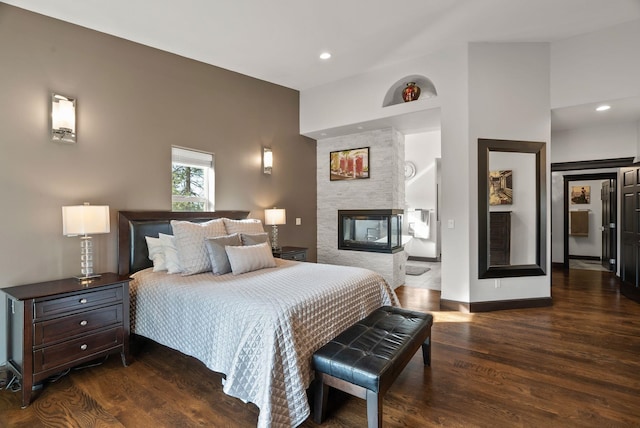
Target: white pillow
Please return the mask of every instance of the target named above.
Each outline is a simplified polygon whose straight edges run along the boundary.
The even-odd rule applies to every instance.
[[[214,238],[207,238],[205,241],[212,267],[212,274],[219,275],[228,273],[232,271],[230,266],[228,257],[225,250],[225,246],[241,246],[242,244],[241,240],[238,234],[232,234]]]
[[[155,272],[167,270],[165,256],[163,246],[161,240],[153,237],[145,236],[146,241],[148,249],[148,257],[153,263],[153,271]]]
[[[170,222],[172,227],[181,268],[182,268],[182,275],[191,275],[211,270],[211,264],[205,243],[206,238],[222,236],[226,235],[224,223],[222,219],[215,219],[210,221],[199,223],[173,220]]]
[[[252,219],[234,220],[225,218],[223,219],[227,234],[239,233],[252,234],[265,233],[261,220],[257,219]]]
[[[179,260],[176,247],[174,241],[174,236],[160,233],[159,238],[163,246],[167,271],[170,274],[181,273],[182,269]]]
[[[246,246],[225,246],[225,248],[233,274],[236,275],[264,268],[275,267],[276,265],[270,246],[266,242],[261,244]]]

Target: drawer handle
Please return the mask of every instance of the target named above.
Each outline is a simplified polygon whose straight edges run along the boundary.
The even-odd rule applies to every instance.
[[[79,303],[83,304],[87,303],[87,299],[85,298],[83,298],[79,300]]]
[[[81,326],[85,326],[89,323],[85,320],[83,320],[79,323],[80,325]]]
[[[80,349],[84,351],[85,350],[88,348],[87,344],[84,344],[80,346]]]

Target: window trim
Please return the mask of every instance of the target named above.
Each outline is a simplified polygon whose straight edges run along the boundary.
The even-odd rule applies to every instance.
[[[176,146],[171,146],[171,177],[172,181],[171,188],[171,208],[174,212],[174,203],[179,202],[185,202],[204,203],[204,207],[203,211],[215,211],[215,170],[214,165],[215,157],[213,153]],[[189,167],[199,168],[204,170],[204,189],[205,197],[197,196],[173,195],[173,169],[174,165],[179,165]]]

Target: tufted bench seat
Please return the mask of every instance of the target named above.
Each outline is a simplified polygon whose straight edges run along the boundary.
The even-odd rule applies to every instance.
[[[419,348],[422,346],[424,365],[430,365],[430,336],[433,319],[432,315],[388,306],[384,306],[375,310],[365,318],[350,327],[314,353],[313,360],[315,375],[314,422],[320,424],[325,417],[328,388],[330,386],[367,400],[367,416],[369,428],[382,426],[382,402],[385,393]]]

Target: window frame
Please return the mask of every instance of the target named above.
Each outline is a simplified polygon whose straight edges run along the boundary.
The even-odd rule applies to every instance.
[[[215,172],[214,163],[215,157],[213,153],[206,152],[178,146],[171,146],[171,211],[196,212],[215,211]],[[205,196],[197,196],[175,195],[173,193],[174,188],[173,183],[174,166],[178,165],[193,168],[201,169],[204,171],[203,184],[203,192]],[[175,210],[175,203],[190,203],[203,204],[203,210]]]

